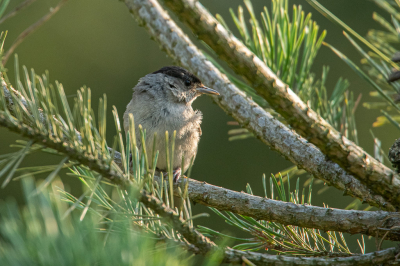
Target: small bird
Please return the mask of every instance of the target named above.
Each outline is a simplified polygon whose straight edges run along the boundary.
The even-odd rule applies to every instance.
[[[197,154],[199,140],[202,133],[200,126],[202,119],[202,113],[197,110],[193,110],[192,105],[193,101],[199,96],[203,94],[208,94],[219,95],[218,91],[205,87],[202,83],[196,76],[183,68],[175,66],[166,66],[141,78],[138,83],[133,89],[133,96],[124,114],[124,126],[125,132],[129,132],[129,114],[133,114],[135,123],[135,131],[139,132],[138,126],[141,125],[146,131],[146,136],[145,143],[147,151],[153,151],[153,145],[154,133],[157,134],[155,150],[159,151],[156,169],[159,172],[167,172],[165,140],[165,132],[168,131],[171,144],[171,136],[176,129],[173,167],[174,181],[177,182],[181,174],[185,173],[189,166],[191,161]],[[140,150],[142,146],[140,136],[137,132],[136,137],[137,148]],[[184,159],[183,165],[184,169],[181,169],[182,161],[182,156]]]

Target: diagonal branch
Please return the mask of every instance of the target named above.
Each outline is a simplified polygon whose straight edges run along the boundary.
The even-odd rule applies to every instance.
[[[160,44],[162,50],[166,51],[168,55],[181,65],[192,70],[205,84],[219,91],[222,96],[213,98],[223,109],[243,126],[249,129],[256,137],[299,167],[304,169],[318,178],[324,180],[327,184],[344,191],[344,193],[369,204],[387,210],[394,211],[395,207],[382,197],[372,192],[363,184],[327,158],[320,150],[274,118],[237,88],[215,67],[204,56],[175,23],[156,1],[132,0],[125,0],[126,4],[135,17],[148,31],[152,38]]]
[[[361,148],[343,136],[309,107],[285,84],[256,56],[240,41],[224,28],[198,1],[188,0],[164,0],[165,4],[202,40],[206,42],[219,56],[222,60],[226,61],[233,70],[247,80],[251,85],[277,112],[281,114],[298,133],[316,146],[325,154],[349,173],[367,185],[371,189],[382,196],[396,206],[400,206],[400,182],[399,175],[375,159]]]

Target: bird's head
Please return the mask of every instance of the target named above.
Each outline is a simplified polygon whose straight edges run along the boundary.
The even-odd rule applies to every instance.
[[[199,78],[198,78],[193,74],[183,68],[175,66],[166,66],[157,71],[156,71],[151,74],[163,74],[166,83],[163,89],[167,90],[167,97],[172,101],[179,103],[190,104],[199,96],[203,94],[208,94],[219,95],[218,92],[203,85]]]

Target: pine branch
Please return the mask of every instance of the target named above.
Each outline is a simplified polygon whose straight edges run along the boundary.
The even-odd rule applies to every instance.
[[[35,143],[40,144],[44,146],[58,151],[68,156],[71,160],[75,160],[84,165],[97,172],[114,183],[114,184],[126,186],[131,182],[119,174],[114,170],[105,162],[101,161],[100,159],[89,156],[74,149],[73,146],[66,142],[62,141],[58,142],[49,138],[48,135],[43,134],[37,130],[35,130],[31,127],[25,124],[21,123],[14,123],[9,120],[4,114],[0,114],[0,125],[9,129],[10,130],[35,141]]]
[[[311,109],[285,84],[258,58],[227,30],[197,1],[181,0],[164,0],[165,4],[202,40],[206,42],[235,72],[247,80],[251,85],[276,111],[282,115],[297,132],[319,148],[322,152],[348,172],[361,181],[374,191],[396,206],[400,206],[400,182],[399,175],[373,158],[360,147],[343,136]]]
[[[386,234],[385,239],[393,241],[400,241],[400,233],[395,229],[391,230],[390,228],[398,224],[399,219],[394,212],[345,210],[304,205],[274,200],[235,191],[192,179],[186,179],[188,182],[188,195],[191,201],[223,211],[228,211],[251,217],[257,220],[264,220],[272,222],[277,222],[284,225],[292,225],[307,228],[319,229],[325,231],[335,231],[353,234],[363,234],[379,238]],[[115,152],[114,162],[122,168],[121,156],[119,152]],[[174,195],[179,196],[179,187],[182,187],[183,178],[178,183],[174,185]]]
[[[255,265],[307,265],[320,264],[327,265],[341,263],[341,265],[374,265],[394,260],[400,251],[400,248],[391,248],[358,256],[354,256],[343,258],[314,258],[294,257],[266,254],[253,252],[241,251],[229,248],[223,249],[219,249],[213,242],[203,235],[187,225],[176,212],[169,208],[155,197],[143,190],[141,190],[139,199],[144,205],[152,209],[162,217],[168,220],[178,232],[182,234],[188,242],[194,244],[197,249],[195,249],[189,244],[191,251],[204,255],[219,251],[223,253],[223,262],[237,264],[242,264],[249,261]]]
[[[188,226],[178,213],[168,207],[155,197],[151,195],[144,190],[141,191],[140,201],[147,207],[153,210],[162,217],[168,219],[172,224],[175,229],[182,234],[189,243],[193,243],[198,249],[199,253],[203,254],[207,254],[209,252],[216,251],[217,245],[208,238],[204,236],[192,227]]]
[[[248,194],[243,192],[238,192],[191,179],[190,178],[188,188],[188,193],[190,200],[200,204],[218,209],[220,211],[229,211],[234,213],[251,217],[257,220],[262,220],[279,223],[285,225],[293,225],[301,227],[319,229],[325,231],[336,231],[353,234],[363,234],[375,237],[381,237],[389,232],[385,239],[396,241],[400,241],[400,232],[396,230],[390,231],[391,227],[398,224],[400,219],[393,212],[375,211],[344,210],[332,208],[327,208],[298,204],[265,198]],[[178,197],[178,189],[183,181],[180,181],[175,187],[175,193]]]
[[[299,257],[276,255],[269,255],[251,252],[240,251],[231,249],[225,252],[225,257],[224,262],[229,263],[245,264],[248,260],[255,265],[285,265],[289,266],[298,265],[358,265],[362,266],[373,265],[377,265],[394,260],[399,252],[400,248],[390,248],[382,251],[378,251],[358,256],[354,256],[343,258],[344,257],[336,258],[321,258],[303,257]]]
[[[220,107],[250,131],[263,142],[302,169],[307,171],[328,184],[344,191],[344,194],[355,197],[368,204],[390,211],[395,211],[395,207],[381,196],[375,194],[358,180],[344,171],[340,166],[330,160],[317,148],[274,118],[236,87],[216,68],[212,65],[167,14],[156,1],[125,0],[126,5],[136,18],[148,31],[152,38],[158,42],[162,50],[166,51],[170,57],[183,66],[190,69],[208,86],[218,90],[222,96],[213,98]]]
[[[374,265],[390,261],[395,260],[397,255],[400,251],[400,247],[397,247],[358,256],[335,258],[313,258],[272,255],[253,252],[234,250],[236,249],[227,248],[223,250],[219,249],[223,254],[223,263],[243,264],[249,261],[255,265],[312,265],[316,264],[321,265],[325,265],[338,264],[340,261],[340,265]],[[218,247],[209,239],[187,225],[176,212],[169,208],[155,197],[142,190],[141,192],[140,201],[146,206],[152,209],[161,216],[167,219],[172,223],[174,228],[179,232],[191,243],[195,243],[198,253],[205,255],[214,252],[218,252]]]

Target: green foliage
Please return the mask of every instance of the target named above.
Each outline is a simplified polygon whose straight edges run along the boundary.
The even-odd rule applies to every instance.
[[[386,30],[370,30],[366,38],[363,38],[333,14],[331,13],[315,0],[306,0],[311,4],[320,12],[345,30],[344,35],[363,57],[362,63],[364,64],[368,74],[362,70],[348,58],[332,46],[327,44],[344,62],[364,80],[374,88],[375,92],[370,93],[371,96],[376,97],[377,101],[371,102],[364,102],[363,107],[370,109],[380,109],[383,116],[378,117],[376,122],[372,126],[378,127],[388,123],[393,124],[396,128],[400,129],[398,118],[400,112],[400,108],[393,98],[397,99],[397,96],[400,92],[400,81],[388,83],[387,81],[392,71],[398,71],[399,67],[389,59],[396,53],[395,45],[400,43],[399,33],[400,31],[400,8],[398,1],[384,0],[374,0],[375,3],[386,11],[391,15],[392,20],[390,23],[377,13],[373,13],[373,19]],[[371,51],[367,52],[353,40],[347,31],[368,47]]]
[[[135,251],[141,253],[155,249],[155,253],[168,258],[170,245],[188,246],[186,241],[176,229],[159,215],[138,200],[138,192],[140,188],[153,193],[155,197],[178,212],[186,225],[193,228],[193,219],[207,215],[203,214],[193,215],[187,193],[187,182],[181,182],[181,204],[175,207],[171,188],[172,168],[168,169],[168,181],[162,174],[158,180],[154,174],[159,151],[147,152],[144,144],[140,151],[136,145],[134,118],[130,116],[130,129],[124,138],[117,110],[113,109],[115,129],[117,133],[114,137],[113,148],[110,152],[106,139],[106,96],[100,99],[97,123],[91,104],[90,88],[83,88],[78,91],[72,108],[70,108],[61,84],[56,83],[56,88],[50,84],[48,73],[38,77],[32,69],[30,76],[24,66],[24,75],[20,75],[16,60],[16,83],[19,89],[11,93],[13,102],[13,114],[9,110],[3,88],[0,103],[0,123],[16,127],[15,132],[23,128],[30,128],[26,136],[42,139],[46,142],[18,141],[14,146],[19,151],[9,154],[0,156],[0,163],[5,166],[0,172],[5,178],[4,185],[14,178],[25,179],[33,174],[49,173],[46,179],[35,188],[30,185],[26,192],[29,198],[26,212],[32,216],[19,215],[16,207],[11,207],[13,215],[7,223],[12,224],[14,219],[21,221],[12,233],[7,231],[3,237],[11,244],[1,246],[3,253],[2,259],[7,260],[9,265],[17,264],[20,260],[31,260],[40,264],[48,263],[50,257],[39,257],[41,253],[53,255],[50,250],[56,251],[59,261],[68,261],[78,256],[83,263],[115,261],[130,264],[133,257],[146,259],[144,255],[132,253],[125,255],[126,250],[141,243]],[[330,234],[328,239],[323,238],[318,231],[255,220],[244,216],[238,217],[230,212],[229,217],[244,229],[250,225],[254,227],[251,232],[259,238],[237,239],[245,242],[234,247],[235,249],[250,250],[268,247],[288,254],[324,255],[334,251],[315,250],[312,244],[299,239],[300,235],[304,237],[317,237],[314,244],[319,247],[324,240],[344,254],[345,245],[339,242],[335,234]],[[63,202],[68,203],[68,208],[45,193],[63,168],[70,168],[69,175],[79,179],[85,188],[84,193],[78,197],[60,188],[55,193]],[[45,152],[61,157],[59,164],[24,168],[18,168],[26,156]],[[112,177],[129,178],[132,182],[131,189],[123,189],[103,177],[110,169],[116,172]],[[276,187],[279,199],[286,199],[282,176],[278,183],[275,178],[271,179],[271,198]],[[168,132],[166,136],[168,153],[173,155],[175,131],[170,139]],[[105,259],[97,253],[111,245],[112,254]],[[292,194],[288,188],[288,196],[292,201],[305,202],[299,198],[298,189]],[[28,239],[26,231],[34,224],[39,233]],[[219,262],[222,257],[215,254],[207,262],[208,266]],[[26,243],[19,250],[25,254],[21,255],[16,251],[10,252],[19,241]],[[114,160],[116,151],[120,152],[121,162],[117,164]],[[139,127],[141,139],[146,138],[146,131]],[[74,246],[72,252],[68,247],[78,240],[80,245]],[[80,163],[90,157],[90,166]],[[158,264],[158,256],[149,261]],[[33,242],[41,243],[40,249],[34,246]],[[36,238],[46,233],[41,241]],[[40,204],[30,198],[40,199]],[[167,163],[174,159],[167,156]],[[61,147],[50,143],[62,143]],[[47,233],[52,227],[55,232]],[[126,246],[117,249],[118,244]],[[272,248],[281,245],[283,249]],[[247,192],[252,194],[250,185]],[[180,265],[190,265],[190,260],[186,260],[187,264]],[[171,262],[167,258],[165,266]],[[203,229],[210,233],[212,229]],[[39,221],[37,225],[32,220]],[[80,257],[88,253],[87,257]]]
[[[300,6],[293,6],[292,19],[289,15],[289,5],[287,0],[273,0],[271,10],[265,7],[261,15],[261,21],[258,20],[249,0],[245,0],[244,2],[250,17],[251,30],[248,30],[243,7],[239,6],[237,14],[231,9],[230,10],[233,20],[240,34],[243,43],[256,55],[284,82],[305,102],[314,110],[345,136],[353,141],[358,142],[356,126],[354,114],[358,104],[352,93],[347,92],[349,85],[348,81],[341,78],[338,80],[330,97],[328,95],[328,90],[325,85],[330,67],[323,67],[321,79],[317,79],[315,74],[311,72],[311,68],[326,35],[326,30],[319,35],[319,27],[316,22],[311,19],[311,14],[306,15]],[[247,85],[225,70],[210,56],[208,58],[223,72],[227,75],[232,82],[250,96],[259,104],[279,119],[283,121],[268,105],[266,101],[256,94],[255,90]],[[229,132],[232,136],[230,140],[246,138],[252,136],[248,131],[233,130]],[[225,22],[221,16],[217,15],[218,20],[227,27]]]
[[[160,228],[161,224],[152,222],[160,219],[153,211],[130,199],[125,198],[124,191],[120,189],[116,189],[119,201],[112,200],[108,193],[100,184],[110,187],[115,188],[114,184],[104,180],[104,174],[94,171],[79,163],[78,159],[84,157],[90,159],[101,168],[113,170],[123,179],[130,180],[139,189],[143,188],[153,193],[162,202],[174,209],[172,185],[172,167],[168,171],[168,181],[163,179],[163,175],[159,182],[155,182],[155,168],[158,156],[158,150],[148,154],[144,145],[140,151],[136,145],[136,134],[134,124],[134,118],[130,116],[130,130],[124,139],[117,109],[113,108],[115,127],[117,133],[114,137],[113,151],[109,151],[106,139],[106,121],[107,99],[105,95],[100,100],[98,115],[98,125],[95,120],[94,111],[91,106],[91,94],[89,88],[80,88],[74,100],[74,107],[70,108],[62,86],[58,81],[55,89],[49,82],[48,73],[39,78],[32,69],[30,77],[24,66],[23,83],[20,79],[18,63],[16,59],[16,81],[18,93],[25,98],[13,97],[15,116],[10,113],[5,102],[4,92],[1,88],[2,102],[0,106],[0,113],[9,124],[20,125],[28,123],[36,135],[50,142],[59,143],[74,151],[70,156],[63,156],[59,164],[54,166],[36,166],[32,168],[19,169],[25,171],[30,170],[31,174],[35,173],[51,172],[38,189],[42,190],[50,184],[62,168],[71,167],[72,174],[81,180],[86,187],[88,196],[83,194],[80,200],[65,192],[65,197],[73,204],[73,208],[83,205],[82,220],[93,201],[97,207],[89,209],[101,217],[105,214],[96,210],[99,208],[108,212],[142,217],[144,215],[151,217],[150,222],[143,218],[142,226],[158,235],[163,235],[169,238],[177,237],[171,227]],[[41,152],[58,153],[56,148],[50,149],[45,145],[39,144],[32,145],[34,141],[24,142],[19,141],[20,151],[2,157],[3,168],[0,172],[0,177],[7,175],[3,183],[3,187],[12,179],[26,155]],[[181,206],[177,206],[182,212],[182,217],[192,227],[192,217],[190,203],[187,199],[186,187],[182,187],[181,191],[184,198]],[[172,143],[165,148],[173,154],[175,131],[170,138],[166,137]],[[118,149],[120,153],[122,170],[114,160],[114,154]],[[142,139],[146,138],[145,131],[139,126]],[[167,158],[169,165],[174,158]],[[33,110],[33,115],[27,110]],[[110,203],[117,203],[117,207]],[[84,198],[86,203],[81,202]]]
[[[363,43],[369,48],[382,58],[382,59],[388,63],[394,65],[392,66],[397,67],[389,58],[389,57],[380,51],[377,47],[373,45],[364,38],[357,33],[353,29],[343,22],[328,10],[315,0],[307,0],[307,2],[311,5],[317,10],[334,23],[341,27],[346,31],[350,33]],[[376,2],[384,2],[387,0],[373,0]]]
[[[108,220],[115,221],[114,223],[106,223],[96,215],[89,215],[81,222],[78,213],[74,212],[67,216],[63,215],[67,208],[56,196],[58,192],[50,193],[47,189],[42,193],[36,193],[37,189],[34,185],[32,179],[24,179],[24,192],[26,199],[26,205],[20,211],[15,202],[1,203],[0,208],[0,235],[2,240],[0,244],[0,265],[20,265],[153,265],[158,266],[193,265],[193,261],[186,252],[179,248],[178,244],[167,239],[154,238],[153,235],[137,229],[136,217],[108,213]],[[131,195],[127,195],[127,199],[135,199]]]
[[[10,1],[11,0],[0,0],[0,18],[2,17]]]
[[[287,226],[274,222],[259,220],[243,215],[237,215],[231,212],[225,212],[226,216],[215,208],[209,208],[213,211],[228,224],[237,228],[249,234],[249,238],[236,238],[199,225],[199,230],[206,235],[226,238],[241,242],[233,247],[234,249],[254,251],[261,250],[271,250],[282,254],[296,256],[348,256],[353,254],[349,249],[342,233],[330,232],[323,233],[318,230],[288,225]],[[272,175],[269,182],[269,196],[268,198],[266,178],[264,174],[263,179],[263,183],[265,198],[274,199],[297,204],[306,204],[311,205],[312,181],[309,186],[308,193],[305,193],[304,187],[300,195],[300,189],[299,178],[297,181],[295,190],[291,191],[289,179],[285,186],[281,175],[278,179]],[[253,194],[249,183],[246,188],[248,194]],[[362,238],[362,245],[360,245],[363,254],[365,250],[365,245]]]
[[[159,200],[179,213],[186,226],[193,227],[193,219],[204,216],[202,213],[192,217],[191,206],[187,194],[187,182],[181,182],[181,203],[174,206],[172,183],[172,168],[168,169],[168,180],[164,180],[164,174],[156,180],[155,171],[158,155],[158,151],[147,152],[144,145],[140,151],[136,145],[136,135],[133,117],[130,117],[130,128],[124,139],[116,107],[113,111],[116,131],[114,138],[113,150],[109,150],[106,138],[106,96],[100,99],[97,124],[91,104],[90,88],[83,88],[78,91],[72,110],[68,103],[61,84],[56,82],[56,88],[49,83],[48,73],[40,77],[32,70],[29,76],[26,67],[21,81],[17,60],[16,63],[16,83],[19,88],[11,93],[13,109],[12,114],[8,108],[9,98],[4,95],[8,90],[0,89],[0,123],[18,131],[24,129],[28,138],[42,140],[35,144],[31,141],[18,141],[15,146],[20,151],[0,156],[0,162],[3,166],[0,172],[0,176],[6,176],[3,186],[14,178],[26,178],[34,174],[49,172],[47,177],[37,188],[28,190],[31,197],[39,195],[49,187],[63,168],[70,168],[70,175],[79,178],[86,190],[79,198],[61,189],[57,192],[70,207],[57,212],[56,220],[61,222],[50,225],[60,230],[60,237],[55,239],[50,236],[44,240],[44,250],[36,249],[33,243],[38,239],[24,240],[26,246],[22,247],[21,252],[27,252],[26,259],[36,260],[35,253],[48,252],[53,244],[55,250],[66,248],[57,242],[63,242],[64,237],[72,237],[65,241],[64,245],[73,245],[74,240],[87,247],[78,253],[59,254],[60,261],[65,260],[91,252],[90,256],[82,259],[82,263],[108,262],[108,258],[103,260],[102,256],[95,255],[108,246],[107,241],[114,246],[119,233],[133,236],[122,238],[120,245],[132,245],[125,248],[114,248],[119,251],[115,256],[121,256],[128,266],[136,256],[125,250],[138,246],[143,234],[152,241],[144,241],[138,252],[149,252],[156,247],[162,249],[160,257],[167,256],[166,245],[159,245],[155,243],[173,241],[175,246],[187,247],[187,243],[173,226],[139,201],[138,191],[142,189],[150,192]],[[24,157],[45,152],[62,157],[60,164],[18,168]],[[69,233],[67,226],[75,228],[77,212],[80,212],[79,220],[84,221],[82,229]],[[30,200],[29,213],[40,212],[44,207]],[[171,138],[165,138],[172,144],[165,147],[170,153],[174,155],[174,142],[176,131]],[[10,236],[10,241],[16,239],[28,228],[21,227],[16,235]],[[17,263],[18,253],[10,254],[10,266]],[[90,231],[99,236],[87,235],[89,239],[79,240],[78,236],[85,237],[84,230]],[[115,184],[129,179],[132,185],[119,187]],[[114,160],[117,150],[122,158],[118,164]],[[177,265],[174,260],[165,260],[165,265]],[[146,138],[146,132],[139,126],[142,139]],[[62,223],[66,219],[76,219],[69,225]],[[38,264],[47,264],[48,257],[45,262],[38,259]],[[208,265],[212,265],[216,260],[210,260]],[[174,158],[167,158],[168,165]],[[43,219],[34,216],[27,219]],[[105,233],[105,239],[101,236],[100,232]],[[156,266],[158,259],[154,258]],[[113,182],[104,178],[109,177]],[[27,220],[26,224],[33,224]],[[91,241],[96,242],[96,247]],[[185,263],[178,265],[189,265]]]
[[[368,33],[367,38],[371,43],[385,54],[392,57],[398,50],[398,45],[400,42],[399,34],[400,30],[400,6],[398,5],[398,1],[389,1],[375,0],[374,2],[388,13],[391,15],[391,23],[387,21],[377,13],[374,13],[373,18],[376,22],[386,29],[386,31],[378,30],[370,30]],[[378,56],[372,53],[367,54],[363,53],[364,58],[361,62],[365,65],[369,75],[371,76],[390,99],[396,99],[396,107],[397,107],[397,99],[400,92],[400,82],[398,81],[389,83],[386,81],[392,71],[398,71],[399,67],[392,69],[393,65],[384,61],[381,56]],[[378,97],[376,102],[364,104],[380,109],[383,116],[378,117],[376,123],[375,121],[374,126],[380,126],[387,123],[390,123],[400,130],[400,124],[398,118],[400,112],[399,108],[390,107],[391,102],[384,97],[384,102],[381,101],[383,97]],[[381,106],[373,106],[373,104],[381,104]],[[370,96],[377,96],[375,93]]]
[[[287,0],[278,0],[272,1],[271,13],[266,6],[261,14],[262,20],[261,24],[257,19],[250,1],[244,1],[250,16],[251,33],[249,33],[246,23],[244,19],[243,8],[239,6],[237,16],[231,8],[230,11],[234,21],[246,46],[261,59],[285,82],[297,93],[302,90],[309,75],[312,64],[326,34],[325,30],[318,38],[319,26],[311,20],[311,14],[305,16],[301,6],[293,6],[293,12],[292,19],[289,18],[289,7]]]
[[[16,79],[15,83],[16,85],[14,93],[10,93],[13,103],[13,114],[8,110],[3,88],[0,92],[2,100],[0,104],[0,112],[3,117],[4,122],[17,127],[22,124],[29,126],[31,132],[28,134],[34,134],[38,138],[49,139],[53,146],[60,145],[72,150],[76,153],[69,156],[76,157],[83,156],[87,158],[95,158],[98,165],[106,166],[116,171],[125,176],[115,164],[107,147],[105,131],[105,117],[106,109],[102,103],[106,103],[106,97],[100,100],[99,113],[99,129],[96,125],[93,109],[91,107],[91,95],[89,89],[83,88],[77,92],[74,107],[71,109],[61,84],[57,82],[55,87],[49,83],[49,78],[48,73],[41,76],[36,75],[33,69],[29,72],[24,66],[22,76],[19,71],[18,60],[16,60],[15,65]],[[25,149],[20,151],[23,155],[39,152],[45,148],[43,145],[32,145],[28,144]],[[16,163],[16,156],[9,156],[2,162],[8,165],[4,168],[9,168]],[[9,172],[9,176],[12,176],[16,168],[14,168]],[[66,162],[68,160],[63,157],[62,161]],[[6,178],[4,185],[10,179]],[[64,144],[67,139],[69,144]],[[3,171],[0,175],[5,173],[8,171]],[[54,177],[58,171],[53,173]]]
[[[144,144],[140,151],[136,145],[136,135],[140,134],[142,140],[146,139],[146,130],[140,127],[140,132],[135,132],[134,118],[130,116],[130,131],[123,134],[117,109],[112,108],[116,133],[111,150],[106,135],[107,99],[105,95],[99,100],[99,110],[93,110],[90,89],[84,87],[79,90],[71,108],[60,82],[51,85],[48,72],[40,76],[24,67],[21,73],[17,57],[15,63],[15,91],[11,93],[13,108],[9,108],[10,103],[4,90],[0,88],[0,124],[28,137],[30,141],[19,141],[13,146],[20,149],[16,152],[0,156],[0,176],[3,180],[2,187],[14,179],[24,179],[25,193],[28,203],[20,212],[14,202],[0,205],[0,237],[4,240],[0,244],[0,265],[15,265],[94,264],[140,265],[192,265],[194,260],[177,246],[188,248],[188,243],[174,226],[138,200],[138,191],[144,189],[178,213],[185,225],[194,228],[193,220],[206,214],[193,215],[187,192],[187,182],[182,182],[180,189],[181,204],[174,202],[171,166],[167,171],[168,180],[162,174],[157,178],[155,168],[159,151],[147,151]],[[237,15],[231,9],[231,14],[244,43],[262,60],[310,106],[343,134],[357,142],[357,136],[354,114],[358,102],[348,90],[348,80],[339,79],[330,97],[325,86],[329,68],[324,66],[321,79],[317,80],[310,69],[326,34],[318,34],[319,26],[311,20],[311,14],[305,15],[300,6],[294,6],[291,19],[287,0],[273,0],[271,11],[265,8],[261,15],[261,24],[257,19],[250,1],[244,0],[250,16],[251,32],[246,26],[243,8],[239,7]],[[322,233],[318,230],[289,226],[267,221],[257,221],[253,218],[228,212],[224,214],[213,208],[212,211],[234,226],[250,234],[248,238],[235,238],[199,225],[199,230],[207,235],[223,237],[241,242],[232,248],[240,250],[273,250],[281,254],[313,256],[348,256],[352,255],[342,234],[334,232]],[[299,179],[293,192],[290,188],[289,174],[303,174],[304,170],[292,168],[285,173],[287,181],[286,186],[282,176],[270,178],[270,198],[300,204],[311,204],[312,181],[307,195],[304,189],[300,195]],[[48,193],[49,187],[56,182],[60,169],[69,168],[68,175],[79,179],[86,191],[78,197],[60,188]],[[46,152],[60,157],[59,164],[20,168],[21,163],[27,156]],[[269,108],[265,100],[256,94],[254,90],[219,66],[237,86],[253,97],[264,108]],[[167,166],[173,162],[175,132],[166,132]],[[43,182],[35,188],[30,175],[49,173]],[[207,265],[215,265],[220,263],[222,255],[216,252],[206,261]],[[252,136],[248,131],[235,129],[235,139]],[[115,184],[127,181],[133,182],[129,189],[123,189]],[[2,67],[2,74],[9,88],[13,88]],[[115,152],[121,154],[120,162],[115,161]],[[8,1],[0,1],[0,16],[3,5],[7,5]],[[266,198],[267,188],[265,175],[263,181]],[[246,193],[253,194],[249,184]],[[379,154],[380,145],[377,139],[376,146]],[[384,98],[386,92],[378,90]],[[360,245],[363,254],[366,247]],[[220,21],[226,25],[220,16]]]

